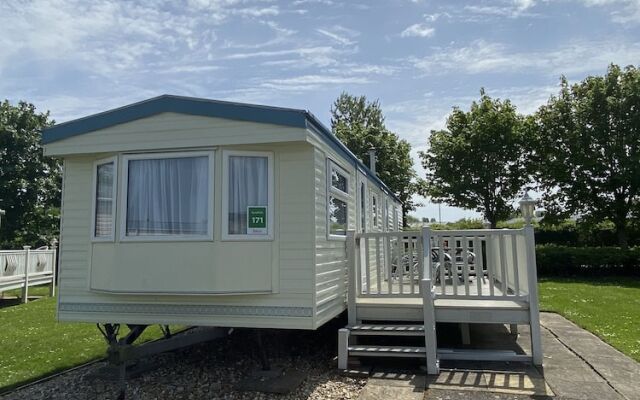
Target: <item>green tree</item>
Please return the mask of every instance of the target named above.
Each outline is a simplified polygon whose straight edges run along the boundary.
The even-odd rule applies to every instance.
[[[559,219],[571,214],[578,215],[581,222],[590,225],[607,220],[612,221],[615,227],[619,245],[627,248],[627,231],[631,219],[638,216],[640,188],[640,70],[630,65],[623,70],[619,66],[610,65],[605,76],[591,76],[579,83],[571,85],[562,76],[559,94],[551,98],[528,122],[531,134],[534,139],[532,149],[532,166],[543,194],[543,202],[547,212],[546,219]]]
[[[0,225],[0,245],[4,248],[18,248],[23,245],[38,246],[48,244],[50,240],[58,236],[61,177],[61,168],[58,161],[44,156],[40,141],[42,129],[50,125],[53,121],[49,120],[49,113],[37,113],[34,105],[20,101],[15,107],[6,100],[0,104],[0,207],[7,211]]]
[[[448,117],[445,130],[432,131],[429,140],[429,150],[420,153],[423,167],[427,170],[424,194],[431,197],[434,202],[441,202],[454,206],[480,211],[495,229],[499,220],[506,218],[513,212],[512,202],[528,181],[523,149],[522,117],[517,114],[515,106],[508,100],[492,99],[481,89],[480,101],[471,103],[470,110],[466,112],[456,107]]]
[[[376,170],[378,175],[397,196],[403,203],[403,220],[406,227],[408,222],[406,216],[409,211],[414,210],[416,205],[412,199],[421,183],[412,167],[412,160],[410,154],[411,146],[407,141],[400,139],[398,135],[386,128],[383,113],[378,101],[369,102],[365,96],[354,96],[343,92],[334,103],[331,109],[332,116],[331,121],[333,133],[359,158],[368,164],[368,152],[371,147],[375,147],[377,156]]]

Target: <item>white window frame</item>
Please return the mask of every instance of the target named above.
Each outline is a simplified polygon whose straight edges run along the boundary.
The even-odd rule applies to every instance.
[[[374,230],[381,230],[379,225],[380,213],[380,201],[378,194],[372,190],[371,193],[371,201],[370,199],[371,207],[372,232]],[[375,208],[374,205],[374,198],[375,200]]]
[[[274,239],[274,227],[275,223],[274,216],[274,156],[273,152],[261,151],[223,150],[222,154],[223,158],[222,175],[222,225],[222,232],[221,236],[223,241],[268,241]],[[267,217],[267,234],[260,235],[256,234],[229,234],[229,223],[228,219],[229,201],[228,194],[229,177],[228,175],[229,169],[228,165],[230,156],[267,157],[268,163],[268,198]]]
[[[116,212],[118,176],[118,164],[117,156],[114,156],[97,160],[93,164],[92,193],[91,200],[92,198],[92,216],[90,237],[93,242],[113,242],[115,239],[115,228],[117,223]],[[97,172],[98,166],[113,163],[113,167],[114,173],[112,191],[112,224],[110,236],[96,236],[95,232],[96,226],[95,224],[96,220],[97,184],[98,186]]]
[[[120,213],[120,233],[119,237],[121,242],[132,242],[181,241],[213,241],[214,211],[214,184],[215,166],[214,159],[215,155],[213,150],[206,151],[159,152],[123,154],[121,164],[122,177],[120,202],[122,210]],[[208,210],[207,233],[204,235],[145,235],[127,236],[126,231],[128,187],[128,177],[129,161],[135,160],[154,159],[186,158],[191,157],[202,157],[204,156],[208,157],[209,168],[208,197]]]
[[[345,202],[347,207],[346,214],[346,227],[345,231],[349,230],[349,207],[350,209],[349,200],[351,195],[332,186],[332,172],[335,168],[337,172],[346,177],[347,183],[347,190],[349,191],[351,187],[351,174],[331,159],[327,158],[327,173],[326,208],[326,218],[327,240],[346,240],[346,232],[345,235],[337,235],[331,233],[330,208],[330,197],[332,196]]]

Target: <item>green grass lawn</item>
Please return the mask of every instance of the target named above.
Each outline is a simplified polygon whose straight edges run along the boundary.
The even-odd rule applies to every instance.
[[[94,324],[78,323],[57,323],[55,317],[56,299],[47,297],[24,304],[15,305],[15,302],[0,300],[0,328],[0,392],[74,366],[105,356],[106,343]],[[147,329],[139,340],[148,341],[162,336],[159,326],[154,326]],[[48,295],[48,287],[30,288],[29,295]],[[7,292],[7,295],[19,295],[19,291]]]
[[[636,278],[615,277],[586,279],[548,278],[540,279],[540,302],[541,310],[557,312],[596,335],[619,350],[640,362],[640,279]]]
[[[72,323],[59,323],[55,321],[55,299],[47,297],[24,304],[8,301],[0,301],[0,336],[0,392],[54,373],[105,356],[106,344],[94,324]],[[597,335],[604,340],[636,360],[640,362],[640,279],[624,278],[573,279],[547,278],[540,281],[541,310],[557,312]],[[160,328],[155,326],[148,329],[140,339],[147,341],[161,336]],[[30,288],[30,295],[48,295],[48,287]],[[6,295],[19,295],[20,291],[14,291]]]

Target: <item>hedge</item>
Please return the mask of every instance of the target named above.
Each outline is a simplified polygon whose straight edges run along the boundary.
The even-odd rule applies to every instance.
[[[536,245],[536,251],[537,267],[539,276],[582,276],[605,275],[629,275],[640,276],[640,247],[634,247],[624,251],[617,247],[574,247],[551,245]]]

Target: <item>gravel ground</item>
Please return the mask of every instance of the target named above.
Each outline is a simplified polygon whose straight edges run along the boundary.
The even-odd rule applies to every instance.
[[[346,399],[356,399],[367,380],[342,376],[336,368],[337,328],[343,326],[339,320],[315,332],[274,330],[265,331],[264,342],[269,351],[272,364],[302,371],[307,377],[297,390],[285,395],[236,391],[234,385],[260,368],[255,333],[248,330],[236,330],[230,337],[147,358],[157,367],[127,381],[126,399],[133,399]],[[2,396],[1,400],[18,399],[116,399],[118,391],[114,383],[88,377],[106,364],[101,362],[63,374],[47,381]]]

